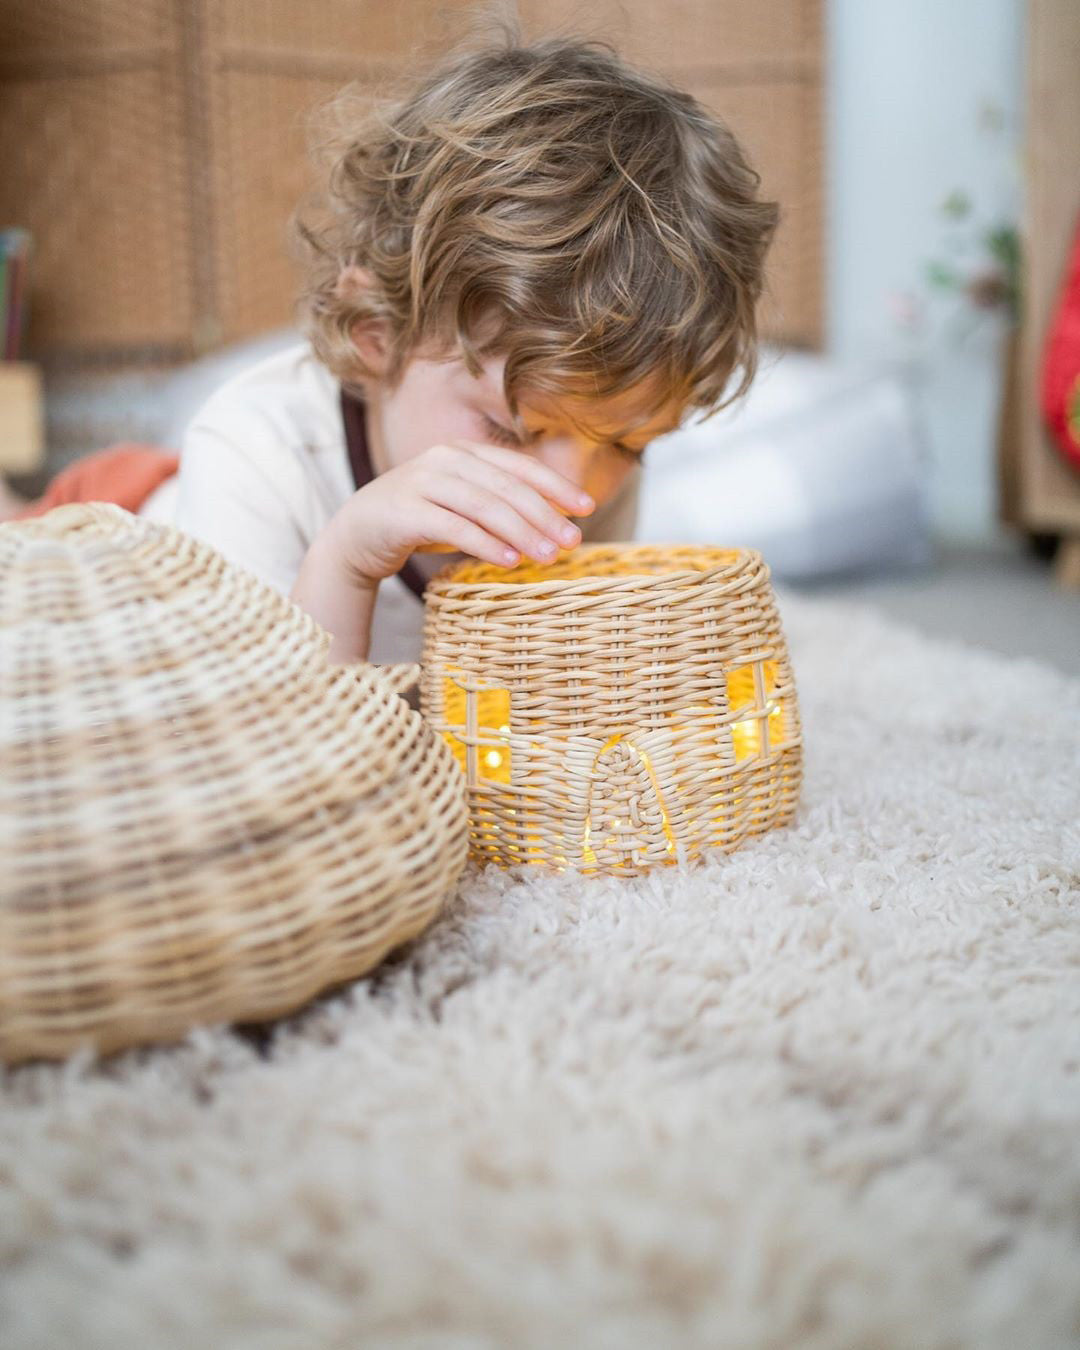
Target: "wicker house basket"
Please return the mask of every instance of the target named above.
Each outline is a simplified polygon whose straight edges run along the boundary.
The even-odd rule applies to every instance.
[[[198,1022],[266,1020],[294,1010],[321,991],[362,974],[431,921],[465,868],[468,820],[462,776],[448,747],[398,693],[417,667],[389,675],[372,666],[334,667],[326,661],[329,636],[289,601],[190,537],[106,505],[61,507],[37,519],[0,527],[0,1058],[61,1057],[86,1044],[103,1053],[138,1043],[176,1039]]]
[[[465,773],[469,795],[471,856],[503,865],[534,863],[586,872],[632,875],[653,864],[683,862],[708,849],[732,850],[746,837],[789,822],[795,809],[802,775],[801,729],[795,688],[766,564],[755,550],[619,545],[582,546],[545,567],[525,563],[511,570],[468,561],[443,569],[428,586],[421,693],[423,715],[447,740]]]

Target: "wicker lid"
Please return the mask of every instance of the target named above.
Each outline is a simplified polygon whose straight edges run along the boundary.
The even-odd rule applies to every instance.
[[[0,1048],[7,1060],[176,1037],[198,1022],[264,1019],[294,1009],[322,989],[361,974],[432,920],[466,863],[467,815],[462,776],[450,751],[375,666],[330,666],[328,635],[295,605],[206,546],[174,529],[136,518],[114,506],[80,504],[0,529]]]

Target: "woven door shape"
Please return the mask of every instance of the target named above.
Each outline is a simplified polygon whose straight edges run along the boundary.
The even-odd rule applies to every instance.
[[[682,863],[710,849],[732,850],[746,837],[789,822],[796,807],[802,776],[801,728],[793,678],[766,565],[756,551],[598,544],[574,550],[552,565],[503,569],[467,562],[441,571],[428,587],[421,706],[431,725],[445,736],[466,776],[469,797],[471,854],[476,860],[631,876],[654,864]]]
[[[328,635],[299,608],[204,545],[171,528],[136,519],[113,505],[61,507],[36,520],[0,526],[0,1054],[6,1061],[63,1056],[85,1045],[106,1052],[137,1043],[176,1039],[197,1023],[265,1020],[290,1012],[321,991],[369,971],[392,948],[424,930],[453,889],[467,859],[467,815],[462,776],[450,751],[375,666],[330,666]]]

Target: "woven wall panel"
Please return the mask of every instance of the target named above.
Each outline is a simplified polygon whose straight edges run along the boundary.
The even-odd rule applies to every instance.
[[[287,247],[288,220],[302,195],[314,186],[314,176],[305,153],[305,117],[312,107],[331,96],[341,80],[229,69],[220,76],[212,116],[214,188],[212,200],[215,266],[215,308],[220,324],[216,337],[226,342],[263,332],[290,320],[300,275]],[[275,155],[251,155],[252,144],[274,145]]]
[[[176,8],[174,0],[73,0],[11,0],[0,8],[0,52],[5,62],[30,59],[40,62],[53,58],[69,59],[81,56],[114,56],[126,52],[140,54],[155,46],[176,47]]]
[[[567,32],[610,40],[630,61],[667,72],[677,66],[788,65],[818,60],[821,40],[821,0],[671,0],[659,5],[639,0],[520,0],[518,10],[532,32]]]
[[[28,339],[30,350],[171,347],[188,343],[194,316],[186,149],[179,75],[174,67],[160,61],[119,70],[11,79],[0,84],[0,220],[28,227],[33,232],[32,293]]]
[[[313,58],[321,61],[378,60],[397,62],[422,38],[431,39],[433,28],[453,32],[456,15],[469,12],[469,0],[444,0],[441,4],[428,0],[318,0],[312,3],[299,3],[295,0],[212,0],[207,9],[214,41],[227,49],[264,57]]]
[[[293,321],[297,279],[286,245],[288,217],[311,180],[306,115],[348,79],[369,79],[376,88],[436,55],[473,11],[472,0],[186,0],[47,0],[3,9],[0,50],[0,154],[0,219],[33,229],[37,245],[28,346],[31,354],[121,365],[138,356],[182,358]],[[762,307],[762,334],[775,340],[819,346],[822,326],[821,105],[823,95],[821,0],[679,0],[662,10],[644,0],[599,0],[589,4],[522,0],[519,8],[527,36],[560,29],[609,38],[631,59],[680,83],[729,120],[763,173],[763,192],[781,201],[784,217],[769,262],[770,295]]]
[[[766,89],[757,83],[727,84],[695,79],[686,81],[685,87],[728,123],[762,176],[762,192],[781,203],[781,221],[766,263],[767,289],[758,310],[762,335],[773,340],[818,348],[823,340],[824,283],[822,257],[821,96],[819,86],[801,81],[774,81]]]

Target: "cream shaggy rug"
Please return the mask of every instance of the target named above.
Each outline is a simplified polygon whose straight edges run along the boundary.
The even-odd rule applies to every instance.
[[[327,996],[263,1036],[221,1027],[194,1032],[183,1046],[6,1071],[0,1084],[0,1340],[7,1350],[289,1350],[690,1347],[1040,1350],[1080,1344],[1080,685],[1044,667],[922,637],[864,607],[779,593],[805,718],[808,778],[796,826],[692,869],[621,882],[470,871],[445,917],[369,979]]]

